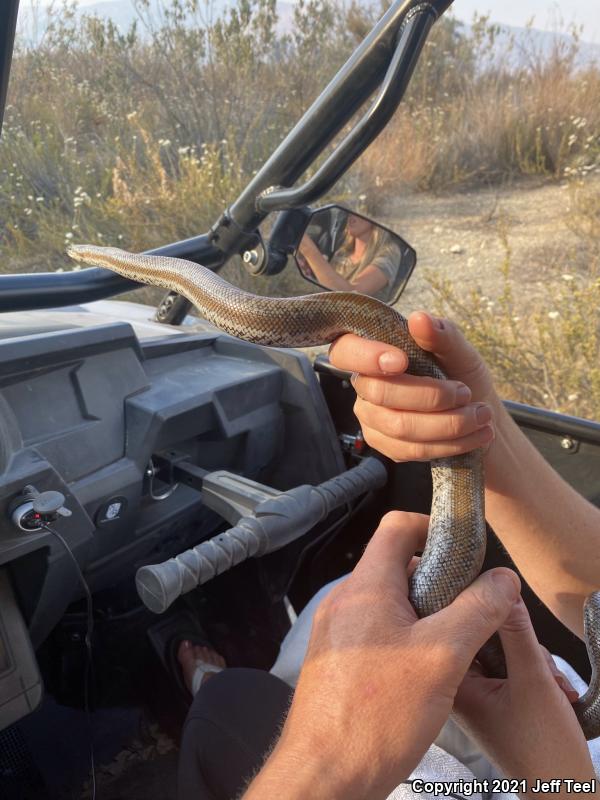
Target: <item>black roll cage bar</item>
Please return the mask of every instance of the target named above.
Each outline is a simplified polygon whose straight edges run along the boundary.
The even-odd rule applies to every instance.
[[[230,257],[259,244],[258,226],[272,212],[304,206],[327,192],[386,126],[401,101],[432,26],[454,0],[396,0],[235,201],[207,233],[146,251],[150,254],[184,258],[218,271]],[[51,308],[90,302],[138,288],[139,284],[103,269],[92,268],[74,272],[0,275],[0,312]],[[6,30],[0,33],[0,113],[4,110],[8,74],[14,39],[18,0],[10,0]],[[379,86],[379,94],[363,116],[307,182],[299,186],[294,185]],[[158,308],[157,320],[179,325],[191,307],[189,301],[170,292]]]

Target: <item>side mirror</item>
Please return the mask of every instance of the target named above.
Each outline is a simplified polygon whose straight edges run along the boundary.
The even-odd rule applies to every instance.
[[[347,290],[349,285],[364,294],[368,294],[390,304],[396,303],[407,283],[416,264],[416,252],[407,242],[390,230],[368,218],[337,205],[330,205],[312,212],[294,251],[295,262],[303,278],[323,288],[330,290]]]

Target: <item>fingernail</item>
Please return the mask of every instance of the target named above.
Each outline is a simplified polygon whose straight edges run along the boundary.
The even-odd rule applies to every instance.
[[[520,592],[520,582],[515,573],[500,571],[493,571],[491,574],[493,580],[498,589],[510,600],[514,603],[518,599]]]
[[[575,690],[567,679],[562,676],[555,676],[555,679],[558,684],[560,689],[564,692],[568,700],[572,703],[576,702],[579,698],[579,693]]]
[[[456,402],[460,404],[466,404],[470,401],[471,397],[471,391],[468,386],[463,384],[459,384],[456,391]]]
[[[356,381],[358,377],[358,373],[356,372],[354,372],[350,377],[350,379],[349,379],[352,386],[355,387]]]
[[[482,426],[490,422],[492,418],[492,412],[490,408],[486,404],[482,404],[477,407],[475,412],[477,423]]]
[[[380,355],[378,361],[380,369],[385,373],[392,373],[404,371],[407,365],[407,360],[404,354],[394,351],[389,351]]]
[[[578,696],[577,692],[568,679],[565,675],[561,673],[561,674],[556,676],[556,679],[560,686],[566,694],[574,694]]]

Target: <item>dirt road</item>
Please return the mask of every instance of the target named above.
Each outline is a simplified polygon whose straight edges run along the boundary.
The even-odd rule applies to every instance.
[[[572,270],[577,257],[578,238],[569,226],[573,193],[570,186],[537,181],[525,181],[511,186],[440,196],[417,194],[400,198],[395,209],[391,209],[388,218],[383,221],[403,236],[418,252],[418,264],[398,307],[404,313],[419,308],[427,308],[431,300],[431,292],[425,277],[427,271],[433,270],[450,279],[458,289],[478,286],[484,295],[493,297],[499,294],[502,280],[500,268],[507,255],[507,243],[510,250],[511,271],[516,283],[530,297],[545,281],[554,280],[558,274]],[[596,183],[600,193],[600,179]]]

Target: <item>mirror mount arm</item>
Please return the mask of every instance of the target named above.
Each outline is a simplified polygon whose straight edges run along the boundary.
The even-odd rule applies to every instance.
[[[313,213],[313,209],[305,206],[282,211],[278,216],[272,230],[268,245],[267,258],[263,274],[276,275],[283,271],[288,262],[288,258],[294,251]]]
[[[256,202],[257,211],[263,214],[275,211],[296,208],[313,202],[330,190],[341,177],[387,125],[402,99],[430,30],[438,16],[433,5],[425,3],[411,10],[404,21],[398,36],[396,48],[380,90],[372,106],[313,176],[301,186],[289,188],[271,187],[258,196]]]

